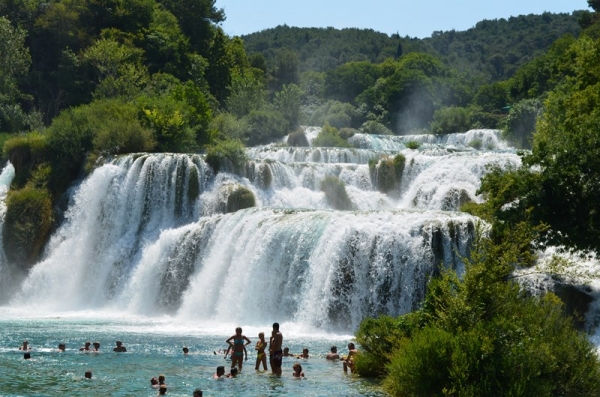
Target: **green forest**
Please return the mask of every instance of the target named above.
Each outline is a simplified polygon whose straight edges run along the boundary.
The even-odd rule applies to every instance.
[[[556,295],[527,296],[510,277],[515,268],[533,266],[534,248],[549,244],[600,253],[600,0],[587,0],[591,9],[565,14],[548,13],[482,21],[468,31],[439,31],[424,39],[388,35],[365,29],[301,28],[281,26],[242,37],[228,37],[219,25],[227,16],[210,0],[5,0],[0,3],[0,141],[3,158],[15,166],[15,177],[7,197],[3,241],[9,260],[33,266],[58,221],[64,192],[101,163],[120,154],[143,152],[206,153],[206,160],[217,173],[224,161],[244,164],[244,147],[274,142],[289,134],[288,145],[309,146],[300,125],[323,126],[315,146],[348,146],[347,139],[355,134],[447,134],[477,128],[502,129],[505,138],[522,150],[522,167],[510,169],[490,168],[478,191],[487,199],[483,204],[467,204],[462,209],[482,218],[491,229],[477,240],[462,278],[450,271],[431,281],[422,310],[397,318],[365,319],[355,337],[362,348],[355,365],[359,375],[380,378],[385,389],[393,396],[566,395],[599,395],[600,361],[586,335],[576,330]]]

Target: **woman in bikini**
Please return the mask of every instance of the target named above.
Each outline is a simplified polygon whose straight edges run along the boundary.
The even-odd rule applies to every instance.
[[[231,363],[231,368],[234,368],[238,363],[239,370],[241,373],[244,354],[247,361],[247,352],[245,346],[252,342],[244,335],[242,335],[242,328],[237,326],[236,330],[236,334],[227,339],[226,342],[231,346],[233,351],[231,355],[232,362]]]
[[[255,370],[259,370],[260,363],[262,362],[264,370],[267,371],[267,362],[266,355],[264,351],[267,346],[266,342],[264,338],[264,333],[262,332],[258,334],[259,340],[256,345],[255,348],[257,352],[257,356],[256,361]]]

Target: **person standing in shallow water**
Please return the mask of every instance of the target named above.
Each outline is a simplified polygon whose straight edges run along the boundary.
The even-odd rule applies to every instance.
[[[235,368],[236,362],[241,373],[243,360],[244,354],[247,361],[247,352],[245,346],[252,342],[244,335],[242,335],[242,328],[237,326],[236,330],[236,334],[227,339],[225,342],[232,346],[231,363],[231,368]]]
[[[258,372],[261,362],[265,371],[267,370],[267,362],[266,357],[265,350],[267,346],[264,336],[264,332],[262,332],[258,334],[259,339],[255,347],[256,352],[257,350],[257,355],[255,368]]]
[[[280,377],[282,373],[282,360],[283,354],[282,350],[283,336],[279,329],[279,323],[273,323],[273,327],[272,334],[270,340],[269,346],[270,358],[270,362],[273,374]]]

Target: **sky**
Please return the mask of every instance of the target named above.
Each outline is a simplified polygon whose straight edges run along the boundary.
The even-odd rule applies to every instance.
[[[540,14],[546,11],[556,13],[588,9],[588,0],[424,0],[264,0],[216,0],[215,7],[225,9],[226,21],[221,25],[226,33],[231,36],[243,35],[285,24],[296,27],[333,27],[338,29],[351,27],[371,29],[389,34],[399,33],[402,37],[406,36],[422,38],[431,36],[434,31],[467,30],[481,20],[505,18],[526,14]]]

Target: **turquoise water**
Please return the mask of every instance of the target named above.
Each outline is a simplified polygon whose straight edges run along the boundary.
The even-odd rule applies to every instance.
[[[239,378],[214,381],[212,375],[218,365],[224,365],[229,373],[230,362],[213,353],[226,346],[223,341],[235,332],[226,334],[224,329],[208,325],[203,327],[197,324],[176,324],[169,319],[133,318],[101,319],[89,314],[46,317],[21,316],[0,311],[0,396],[154,396],[158,392],[150,387],[150,378],[164,373],[170,396],[191,396],[194,389],[201,388],[206,396],[385,396],[374,384],[343,372],[341,362],[329,362],[323,358],[333,343],[343,354],[351,337],[288,331],[283,323],[284,344],[294,353],[300,353],[303,347],[309,347],[311,358],[304,360],[284,357],[282,378],[274,378],[267,372],[254,371],[255,356],[253,348],[260,330],[268,335],[269,326],[244,329],[244,333],[254,342],[248,346],[248,359]],[[101,353],[83,353],[78,350],[86,341],[100,341]],[[306,379],[298,380],[292,378],[292,364],[301,362]],[[30,343],[32,360],[23,360],[23,353],[17,349],[26,338]],[[121,339],[128,349],[128,353],[113,353],[112,349],[117,339]],[[57,347],[60,342],[66,343],[67,351],[59,354]],[[184,345],[189,347],[191,353],[185,357],[181,350]],[[86,370],[94,372],[91,380],[83,378]]]

